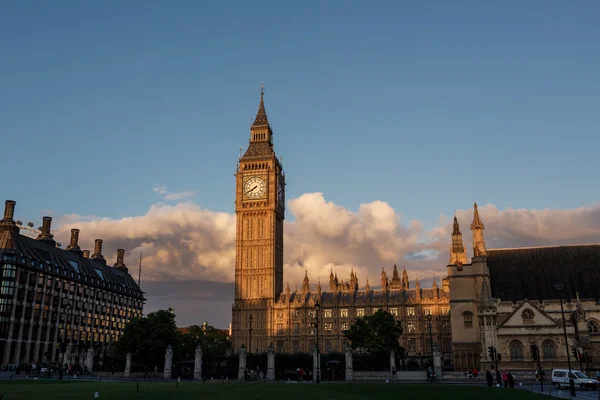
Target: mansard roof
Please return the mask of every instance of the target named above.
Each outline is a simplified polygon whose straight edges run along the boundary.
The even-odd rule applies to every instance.
[[[103,262],[85,258],[80,256],[74,252],[69,251],[52,246],[42,241],[33,239],[15,232],[1,232],[9,235],[12,242],[12,249],[7,246],[0,247],[0,260],[13,262],[31,269],[35,269],[70,280],[81,282],[87,285],[102,288],[108,291],[143,300],[143,292],[129,273],[119,269],[108,266]]]
[[[600,245],[582,245],[501,249],[487,249],[487,263],[490,273],[490,282],[493,297],[505,300],[519,301],[524,299],[537,300],[557,299],[556,283],[562,282],[565,287],[564,291],[567,299],[572,299],[579,293],[580,298],[599,299],[600,295],[600,288],[597,284],[600,280]]]

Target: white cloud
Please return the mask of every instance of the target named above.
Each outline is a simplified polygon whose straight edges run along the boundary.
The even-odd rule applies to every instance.
[[[153,191],[158,194],[163,196],[163,199],[169,201],[181,201],[192,198],[196,195],[195,191],[170,192],[167,189],[165,185],[163,185],[153,187]]]
[[[445,275],[450,243],[451,219],[443,214],[434,228],[425,230],[417,220],[403,225],[400,214],[383,201],[361,204],[356,213],[326,200],[322,193],[309,193],[288,202],[288,209],[296,219],[285,224],[284,273],[292,288],[300,284],[306,268],[314,286],[319,278],[325,289],[330,269],[336,270],[340,279],[348,279],[351,267],[358,272],[361,288],[368,277],[372,286],[378,285],[382,264],[389,271],[395,259],[399,265],[405,265],[412,280],[416,274],[424,278]],[[144,251],[144,280],[202,280],[232,283],[234,276],[235,254],[235,214],[211,212],[192,203],[180,203],[175,205],[158,204],[151,207],[146,215],[117,219],[70,216],[58,219],[60,227],[54,234],[64,242],[68,241],[70,228],[80,228],[83,248],[92,248],[94,239],[104,238],[104,255],[109,260],[116,258],[116,248],[127,248],[126,261],[136,266],[140,248]],[[486,240],[489,247],[511,247],[554,244],[600,243],[600,205],[569,210],[540,210],[512,209],[500,210],[489,204],[479,208],[481,217],[486,227]],[[457,211],[467,250],[471,248],[470,224],[472,217],[472,208]],[[155,192],[167,192],[165,187],[156,187]]]

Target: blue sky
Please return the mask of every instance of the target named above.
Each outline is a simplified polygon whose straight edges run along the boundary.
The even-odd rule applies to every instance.
[[[17,217],[37,220],[43,213],[93,215],[115,218],[145,214],[151,205],[162,199],[152,189],[162,184],[171,192],[197,191],[193,201],[210,210],[233,212],[235,166],[239,147],[247,144],[250,123],[258,107],[260,81],[265,81],[267,111],[274,129],[277,154],[283,156],[288,182],[288,199],[309,192],[324,192],[325,198],[350,209],[374,200],[384,200],[405,217],[433,225],[440,214],[471,206],[472,202],[493,203],[500,208],[571,208],[599,202],[600,192],[597,182],[600,117],[600,54],[598,50],[600,3],[591,1],[417,2],[382,1],[373,3],[353,1],[302,2],[92,1],[4,1],[0,6],[0,130],[4,168],[2,198],[18,200]]]

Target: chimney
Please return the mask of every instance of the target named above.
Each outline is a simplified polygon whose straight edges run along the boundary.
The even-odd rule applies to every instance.
[[[76,253],[80,256],[82,256],[83,252],[81,250],[79,244],[78,246],[79,229],[71,229],[71,236],[70,243],[67,247],[66,250]]]
[[[51,233],[51,224],[52,218],[48,216],[44,216],[46,217],[43,217],[43,222],[41,230],[41,233],[38,235],[37,240],[43,241],[53,246],[53,247],[56,246],[56,242],[53,240],[53,236]]]
[[[13,219],[14,215],[14,209],[16,202],[13,200],[6,200],[5,205],[4,218],[0,222],[0,231],[7,231],[19,233],[20,231],[19,227],[18,227]]]
[[[13,220],[14,214],[14,208],[16,204],[17,203],[13,200],[7,200],[5,203],[4,220]]]
[[[102,254],[102,246],[103,240],[101,239],[96,239],[95,242],[94,254],[92,254],[91,259],[101,261],[106,262]]]
[[[90,257],[90,250],[84,250],[83,253],[83,257],[89,259]]]
[[[117,254],[117,261],[114,267],[125,271],[126,273],[128,270],[128,269],[124,263],[124,256],[125,250],[123,249],[118,249]]]
[[[67,248],[68,249],[79,249],[78,243],[79,229],[71,229],[71,236],[70,243]]]

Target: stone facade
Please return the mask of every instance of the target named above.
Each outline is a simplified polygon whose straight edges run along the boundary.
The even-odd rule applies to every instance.
[[[600,265],[600,245],[566,246],[508,249],[486,249],[482,224],[475,203],[473,225],[474,256],[467,265],[454,255],[462,249],[462,237],[459,242],[453,239],[451,254],[451,264],[447,266],[450,291],[450,302],[454,366],[460,370],[466,370],[475,366],[491,368],[493,361],[488,354],[488,347],[493,346],[501,357],[501,368],[516,370],[531,370],[537,368],[530,351],[531,345],[537,346],[543,369],[567,367],[567,354],[571,359],[571,368],[596,368],[600,363],[600,307],[598,300],[600,289],[597,284],[599,278],[597,270]],[[556,286],[559,282],[564,285],[562,293],[569,352],[566,347],[560,298]],[[574,348],[584,355],[581,362],[571,354]],[[455,232],[460,231],[455,217]],[[583,293],[586,298],[580,298],[579,292]]]
[[[512,369],[535,368],[528,355],[530,344],[538,344],[544,367],[565,365],[567,360],[560,307],[554,284],[561,281],[565,286],[564,304],[569,343],[591,358],[591,365],[600,365],[600,308],[598,304],[600,275],[600,245],[560,246],[537,249],[487,249],[484,234],[485,228],[475,203],[471,229],[473,237],[473,257],[469,260],[464,246],[458,219],[454,217],[447,274],[439,288],[435,279],[431,288],[421,288],[418,278],[412,288],[405,269],[401,274],[394,264],[391,279],[383,269],[380,283],[374,291],[367,282],[360,290],[358,276],[353,271],[346,282],[331,271],[327,288],[323,290],[319,281],[315,288],[306,274],[301,290],[283,289],[283,233],[285,178],[280,160],[275,156],[272,139],[273,134],[266,115],[262,90],[259,110],[251,129],[248,149],[239,160],[236,176],[236,241],[235,298],[232,310],[232,341],[235,349],[244,346],[250,352],[267,352],[271,344],[277,352],[311,352],[316,345],[315,302],[321,305],[318,333],[320,352],[342,352],[346,345],[343,333],[357,319],[381,309],[391,312],[403,325],[402,345],[410,356],[431,355],[428,315],[431,314],[431,335],[446,359],[452,356],[455,369],[464,370],[491,362],[486,349],[493,345],[501,355],[503,365]]]
[[[285,194],[285,177],[280,161],[276,158],[272,141],[273,133],[267,119],[262,92],[260,106],[251,130],[248,149],[239,160],[236,176],[236,211],[237,217],[236,238],[235,298],[232,315],[232,340],[235,349],[243,345],[251,352],[266,352],[272,343],[276,352],[310,352],[316,344],[315,314],[314,305],[317,300],[322,308],[319,323],[319,344],[322,352],[343,351],[346,345],[343,333],[356,319],[382,309],[388,311],[404,324],[403,346],[414,356],[430,354],[428,313],[432,314],[431,335],[435,344],[439,344],[444,352],[451,354],[448,281],[444,280],[439,288],[435,280],[431,288],[421,288],[418,279],[412,289],[405,269],[401,277],[395,264],[390,280],[383,269],[381,275],[381,288],[373,291],[368,283],[360,290],[357,276],[353,271],[348,281],[342,281],[331,271],[327,290],[323,291],[320,284],[311,286],[308,275],[304,280],[302,290],[291,292],[289,288],[283,289],[283,225]]]
[[[51,218],[46,216],[37,240],[21,234],[20,229],[13,219],[15,201],[7,201],[4,216],[0,223],[0,276],[1,280],[0,303],[0,362],[3,366],[23,362],[61,361],[64,350],[65,362],[83,362],[86,353],[102,357],[105,349],[122,334],[125,326],[131,319],[142,314],[144,299],[143,293],[129,273],[124,263],[124,249],[118,249],[117,262],[113,267],[108,266],[102,254],[102,240],[96,240],[94,253],[89,258],[89,251],[82,251],[78,244],[79,230],[72,229],[70,245],[63,249],[58,248],[50,230]]]

